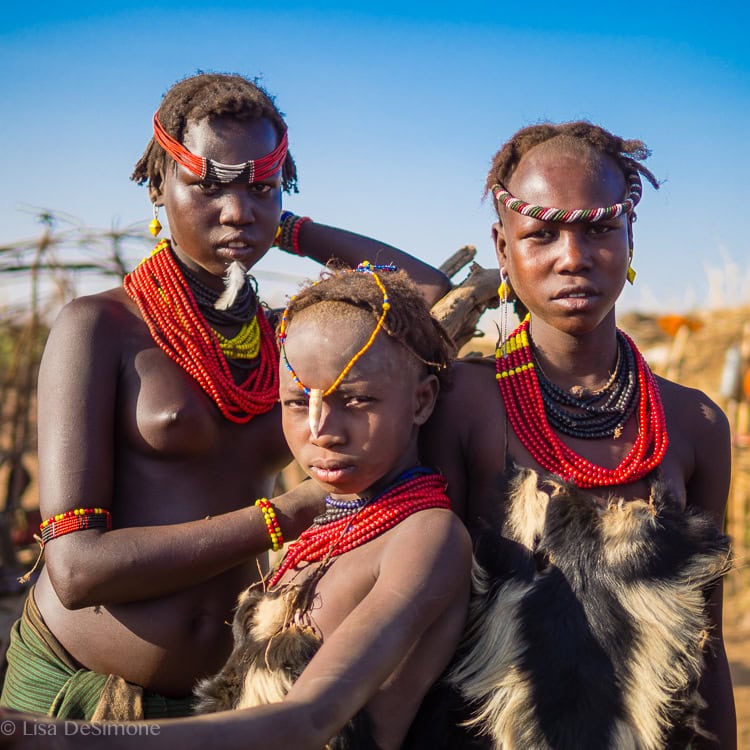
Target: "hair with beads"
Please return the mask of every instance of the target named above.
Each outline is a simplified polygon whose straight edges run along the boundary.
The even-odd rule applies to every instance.
[[[601,127],[585,121],[575,121],[557,124],[545,123],[525,127],[516,132],[494,156],[485,187],[485,194],[489,192],[496,183],[506,186],[523,156],[537,146],[558,137],[563,137],[576,141],[612,158],[622,171],[627,183],[628,175],[635,171],[646,178],[653,187],[658,189],[659,183],[652,173],[641,162],[650,156],[650,151],[642,141],[633,139],[624,140]],[[493,197],[496,211],[498,207],[497,200]]]
[[[164,96],[158,111],[159,121],[168,134],[182,144],[188,124],[214,117],[231,117],[241,121],[254,121],[266,118],[270,122],[280,139],[286,130],[286,124],[272,97],[258,82],[237,74],[199,73],[175,83]],[[161,185],[161,179],[172,159],[152,136],[143,155],[135,166],[131,179],[141,185],[148,181],[149,186],[158,189]],[[282,169],[282,188],[287,192],[297,192],[297,179],[296,166],[291,154],[287,153]]]
[[[454,344],[439,322],[431,315],[426,303],[416,287],[404,271],[377,270],[377,274],[387,292],[390,307],[384,321],[382,332],[399,343],[438,377],[442,385],[447,385],[451,364],[456,352]],[[375,326],[382,313],[383,294],[370,273],[362,273],[334,267],[323,272],[320,280],[304,288],[291,299],[286,312],[287,325],[291,324],[295,315],[320,303],[343,303],[363,310],[371,314]]]

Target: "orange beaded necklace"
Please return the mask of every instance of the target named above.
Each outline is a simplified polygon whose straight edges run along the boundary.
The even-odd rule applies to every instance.
[[[260,331],[260,363],[242,383],[236,385],[218,338],[199,310],[194,296],[175,260],[168,240],[162,240],[156,246],[149,257],[143,260],[134,271],[125,276],[124,289],[137,305],[153,339],[166,354],[189,374],[214,401],[226,419],[236,423],[248,423],[254,416],[268,412],[278,400],[278,354],[272,329],[262,309],[258,307],[256,315]]]

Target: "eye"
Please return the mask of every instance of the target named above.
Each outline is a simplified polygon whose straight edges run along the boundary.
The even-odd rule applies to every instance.
[[[305,397],[297,397],[299,398],[286,399],[282,401],[282,405],[284,408],[292,411],[297,410],[302,410],[307,411],[308,407],[308,399]]]
[[[525,239],[531,239],[541,241],[549,241],[553,239],[557,236],[557,232],[550,228],[540,228],[528,231],[524,236]]]
[[[605,224],[600,224],[596,223],[588,226],[588,234],[596,236],[603,235],[611,232],[616,228]]]
[[[201,192],[205,195],[214,195],[218,193],[221,189],[221,184],[214,181],[204,181],[197,184]]]
[[[347,407],[361,407],[369,404],[374,402],[376,398],[369,396],[359,394],[361,395],[350,395],[345,398],[345,403]]]
[[[250,183],[249,188],[250,192],[256,194],[268,194],[273,190],[273,186],[269,184],[265,183]]]

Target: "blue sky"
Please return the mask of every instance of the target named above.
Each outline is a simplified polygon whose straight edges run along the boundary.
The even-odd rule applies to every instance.
[[[150,136],[150,121],[163,93],[177,80],[200,69],[258,75],[288,117],[291,147],[300,171],[300,193],[285,200],[287,209],[380,238],[438,264],[462,244],[476,244],[482,265],[495,264],[490,239],[491,205],[481,200],[484,176],[494,153],[518,127],[544,120],[590,119],[625,137],[642,138],[654,152],[647,164],[664,183],[658,193],[646,187],[636,226],[636,286],[624,294],[621,307],[673,311],[750,299],[750,247],[746,231],[750,155],[746,135],[750,113],[750,47],[745,36],[750,14],[746,3],[726,3],[707,11],[702,3],[599,4],[566,10],[558,3],[400,3],[354,4],[290,1],[278,6],[249,2],[164,2],[57,3],[4,11],[0,24],[0,132],[6,150],[0,194],[0,246],[38,234],[33,208],[51,209],[101,228],[151,219],[146,190],[127,179]],[[296,277],[316,274],[316,265],[272,251],[257,268],[262,287],[275,305],[296,288]]]

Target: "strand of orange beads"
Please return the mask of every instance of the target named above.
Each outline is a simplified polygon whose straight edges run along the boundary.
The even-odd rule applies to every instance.
[[[632,352],[637,372],[639,399],[637,411],[637,435],[632,447],[617,467],[611,469],[589,461],[567,446],[552,429],[547,418],[543,397],[536,372],[530,344],[529,329],[530,320],[528,316],[496,351],[496,375],[510,423],[519,439],[535,460],[545,469],[581,488],[591,488],[626,484],[640,479],[661,463],[668,445],[666,418],[655,378],[632,339],[620,331]]]
[[[246,423],[255,416],[269,411],[278,400],[278,354],[272,329],[262,309],[258,308],[256,315],[260,331],[259,366],[253,369],[245,380],[238,384],[234,381],[227,359],[215,334],[201,314],[192,292],[173,257],[169,241],[165,239],[158,243],[149,257],[124,279],[124,287],[129,296],[136,302],[154,340],[163,351],[197,382],[218,407],[225,418],[236,423]]]
[[[290,545],[279,567],[271,578],[270,587],[276,585],[288,570],[296,569],[301,562],[309,563],[344,554],[381,535],[415,513],[430,508],[450,508],[450,500],[445,493],[446,481],[440,474],[424,473],[420,470],[407,472],[405,481],[402,477],[350,516],[318,526],[314,525],[301,534],[297,541]]]

